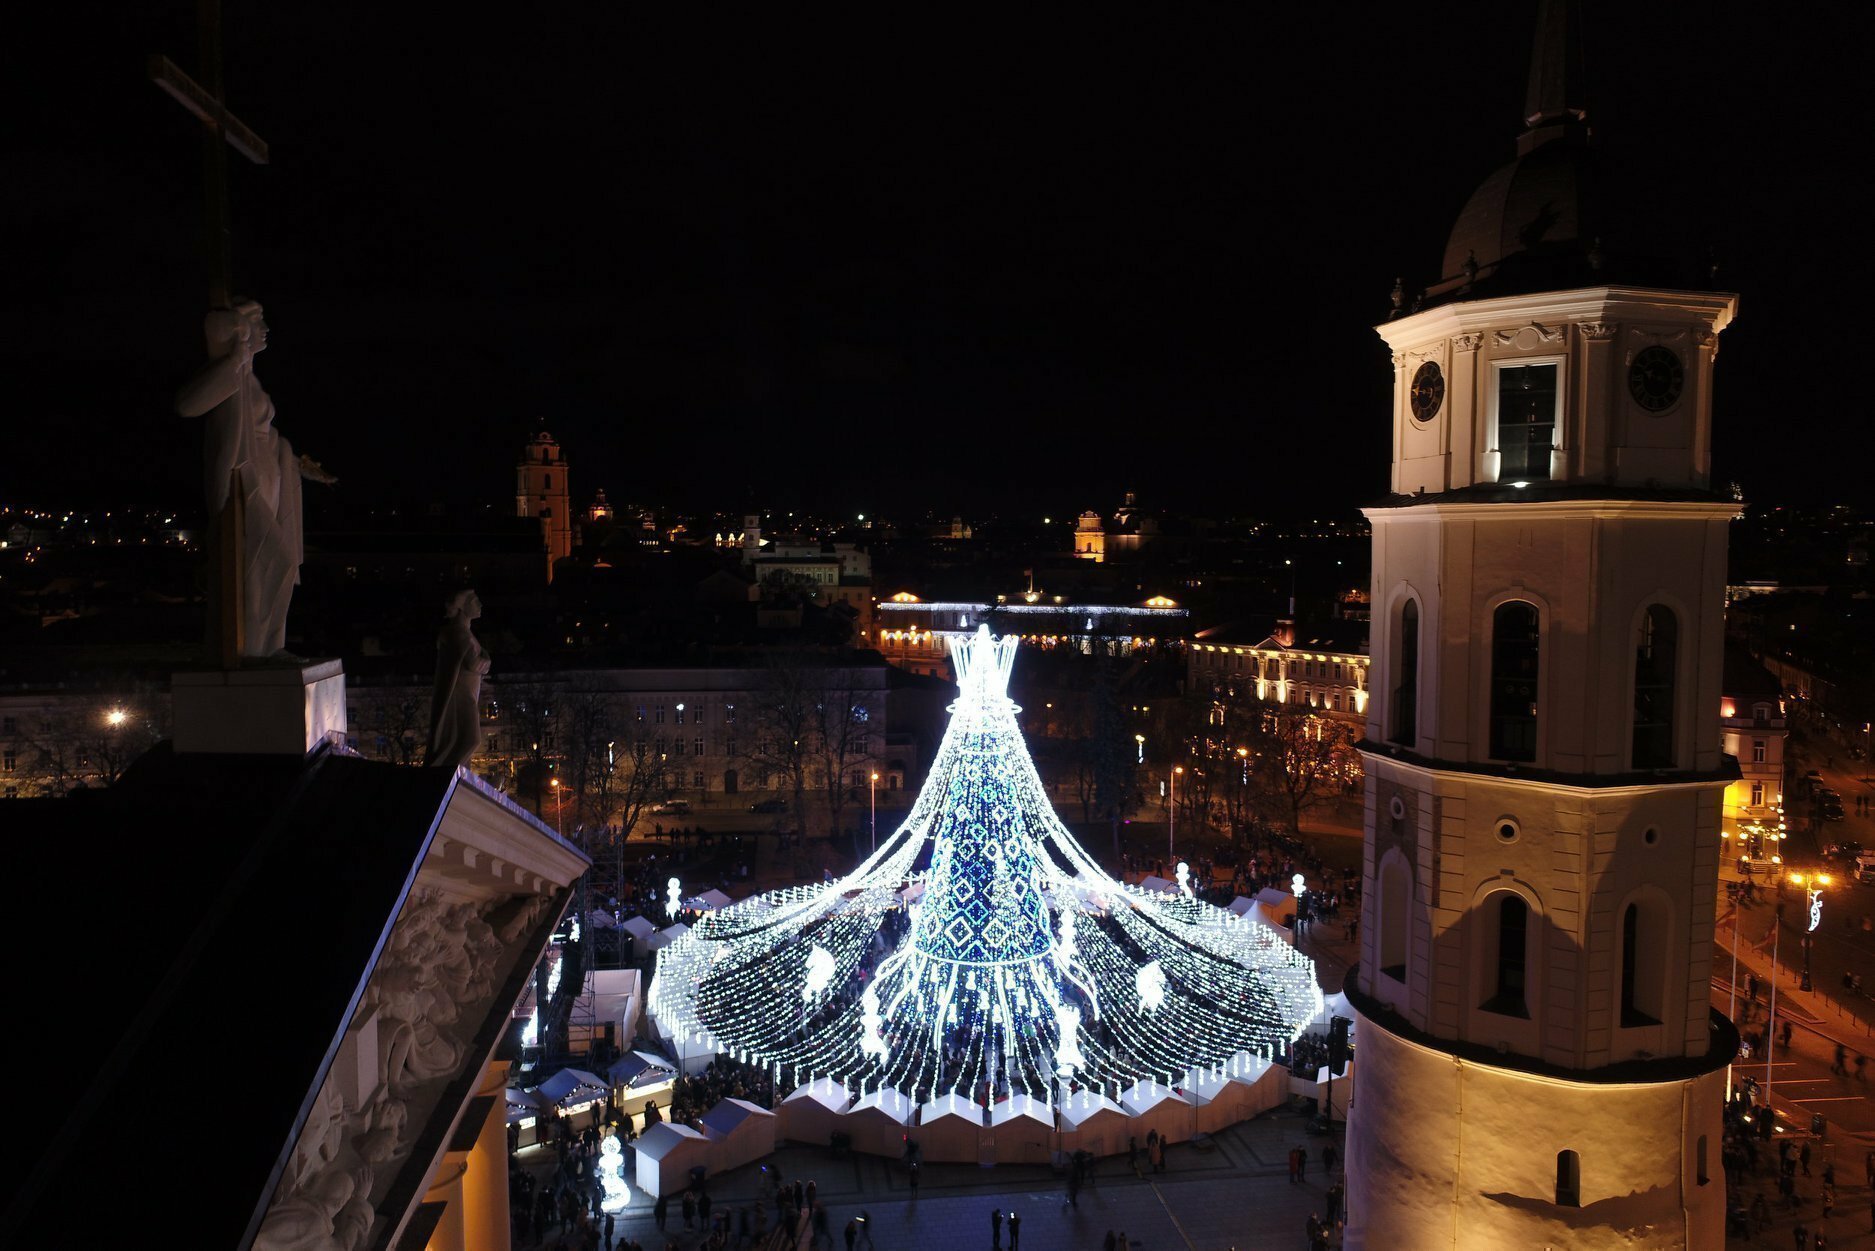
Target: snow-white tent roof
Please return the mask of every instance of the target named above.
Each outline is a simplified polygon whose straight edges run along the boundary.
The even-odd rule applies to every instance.
[[[1179,1098],[1174,1088],[1157,1082],[1140,1081],[1135,1083],[1122,1093],[1119,1103],[1128,1114],[1136,1116],[1145,1113],[1165,1100]]]
[[[641,940],[656,932],[657,928],[656,924],[643,915],[636,915],[624,921],[620,927],[635,938]]]
[[[875,1110],[902,1125],[909,1125],[918,1110],[917,1105],[902,1093],[890,1087],[886,1087],[864,1094],[846,1110],[852,1114]]]
[[[686,907],[701,911],[714,910],[730,906],[736,901],[720,889],[712,888],[698,895],[688,898],[684,902]]]
[[[661,1160],[688,1143],[708,1144],[703,1134],[684,1125],[667,1122],[660,1122],[647,1129],[636,1141],[636,1149],[639,1155],[655,1160]]]
[[[822,1076],[798,1088],[786,1097],[783,1103],[811,1099],[836,1112],[846,1110],[850,1101],[850,1095],[842,1084],[829,1077]]]
[[[1054,1124],[1054,1113],[1046,1104],[1018,1091],[991,1108],[991,1126],[1000,1126],[1019,1119],[1030,1119],[1052,1128]]]
[[[1139,888],[1145,891],[1169,894],[1176,894],[1180,893],[1175,882],[1156,875],[1148,875],[1141,880]]]
[[[755,1104],[731,1097],[724,1099],[699,1118],[704,1135],[713,1139],[726,1137],[751,1118],[773,1118],[774,1113]]]
[[[1065,1128],[1074,1129],[1102,1113],[1111,1113],[1125,1116],[1125,1110],[1112,1100],[1101,1094],[1090,1091],[1082,1091],[1066,1096],[1056,1110]]]
[[[551,1075],[536,1088],[536,1096],[541,1102],[557,1104],[604,1097],[609,1089],[606,1081],[597,1075],[585,1070],[566,1068]]]
[[[1228,907],[1228,911],[1234,915],[1241,918],[1256,906],[1256,900],[1238,894],[1232,901]]]
[[[971,1100],[955,1092],[941,1095],[924,1105],[920,1110],[919,1123],[927,1125],[945,1117],[958,1117],[973,1125],[981,1125],[983,1118],[982,1108]]]
[[[689,927],[679,921],[667,927],[650,936],[644,943],[647,948],[653,950],[658,950],[676,941],[689,932]]]

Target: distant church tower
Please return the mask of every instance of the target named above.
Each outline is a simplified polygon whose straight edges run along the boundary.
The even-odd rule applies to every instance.
[[[1392,495],[1365,511],[1373,528],[1372,699],[1368,705],[1361,953],[1348,983],[1358,1057],[1347,1136],[1349,1247],[1718,1247],[1725,1241],[1721,1109],[1737,1033],[1710,1005],[1721,807],[1737,762],[1721,754],[1720,695],[1727,527],[1738,506],[1709,489],[1709,442],[1716,340],[1735,314],[1736,297],[1698,289],[1704,273],[1671,260],[1672,234],[1648,235],[1642,199],[1597,218],[1585,117],[1565,93],[1563,5],[1542,5],[1519,156],[1481,185],[1460,216],[1445,253],[1444,278],[1379,329],[1394,356]]]
[[[573,524],[567,467],[558,445],[548,432],[540,430],[527,445],[517,466],[517,516],[538,518],[542,527],[548,578],[551,582],[556,562],[570,555],[573,547]]]

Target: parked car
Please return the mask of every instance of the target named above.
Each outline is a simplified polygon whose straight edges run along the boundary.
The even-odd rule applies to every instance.
[[[1832,821],[1842,821],[1846,819],[1846,813],[1839,799],[1824,802],[1822,813],[1825,820]]]
[[[751,805],[750,812],[758,814],[778,814],[785,813],[787,809],[786,802],[778,797],[759,801]]]
[[[650,807],[651,812],[660,814],[687,815],[690,811],[689,801],[682,799],[671,799],[653,803]]]
[[[1843,841],[1832,844],[1825,848],[1824,854],[1825,858],[1833,860],[1854,861],[1859,860],[1865,849],[1859,841]]]

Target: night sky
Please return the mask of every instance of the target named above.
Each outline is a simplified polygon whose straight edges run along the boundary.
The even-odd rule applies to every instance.
[[[274,149],[270,168],[233,158],[236,288],[265,302],[274,336],[259,368],[290,438],[340,476],[348,503],[510,503],[514,454],[541,418],[568,449],[576,493],[691,508],[803,508],[877,514],[1109,511],[1128,488],[1147,506],[1220,515],[1342,515],[1384,490],[1389,363],[1375,334],[1395,276],[1431,281],[1455,213],[1478,181],[1514,154],[1534,6],[1140,6],[1120,16],[1062,7],[1053,20],[925,7],[755,22],[737,8],[663,13],[381,5],[335,17],[330,6],[224,0],[229,103]],[[1742,315],[1721,342],[1716,472],[1761,500],[1863,499],[1864,398],[1845,383],[1868,352],[1858,300],[1869,290],[1859,36],[1845,29],[1771,30],[1772,14],[1698,27],[1704,7],[1589,4],[1585,17],[1586,104],[1609,162],[1652,201],[1681,204],[1686,233],[1711,238]],[[172,391],[201,361],[200,128],[143,75],[150,50],[196,68],[193,4],[148,0],[72,29],[28,28],[4,74],[6,322],[0,324],[0,404],[9,434],[0,501],[51,506],[198,502],[197,429],[170,413]]]

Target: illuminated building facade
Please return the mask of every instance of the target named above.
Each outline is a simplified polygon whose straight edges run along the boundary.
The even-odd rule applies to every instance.
[[[1189,691],[1223,701],[1254,699],[1261,702],[1301,704],[1353,723],[1364,723],[1367,709],[1369,665],[1366,624],[1350,620],[1313,625],[1282,621],[1270,632],[1226,626],[1198,632],[1188,646]]]
[[[1032,592],[996,597],[994,601],[926,600],[902,590],[876,605],[877,648],[890,662],[907,671],[930,676],[948,676],[952,642],[971,637],[982,624],[1025,645],[1048,649],[1065,646],[1088,653],[1100,648],[1121,656],[1147,646],[1184,645],[1189,633],[1189,611],[1165,596],[1154,596],[1139,604],[1118,605],[1077,602],[1062,596]]]

